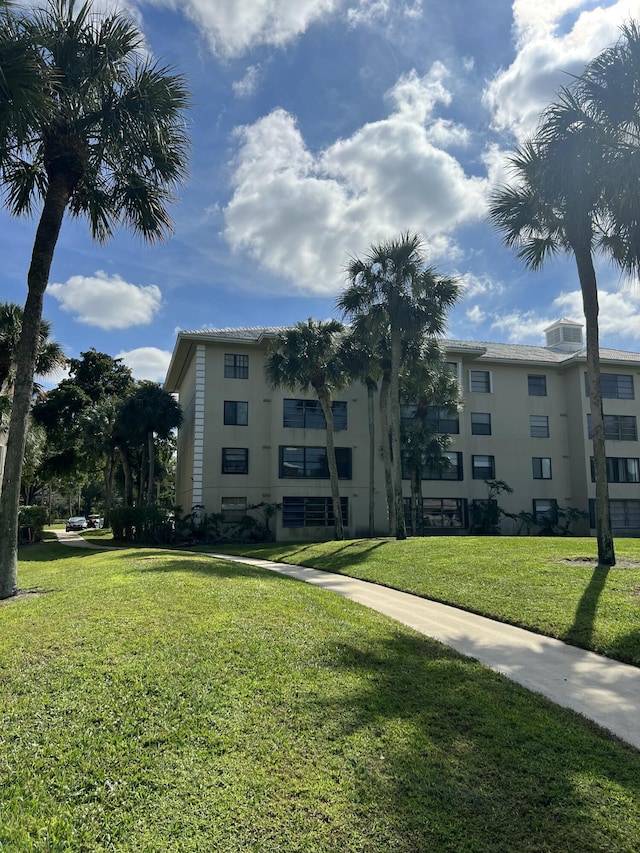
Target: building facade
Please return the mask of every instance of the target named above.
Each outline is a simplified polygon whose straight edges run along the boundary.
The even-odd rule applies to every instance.
[[[546,347],[451,340],[442,341],[447,360],[458,375],[462,402],[457,413],[433,412],[438,430],[450,436],[447,468],[423,472],[423,520],[429,533],[468,533],[478,502],[487,501],[486,480],[503,480],[514,492],[500,495],[500,507],[514,516],[524,511],[541,524],[561,509],[574,508],[588,514],[571,529],[582,534],[594,533],[592,451],[586,359],[580,324],[563,319],[546,329]],[[237,521],[251,507],[272,503],[280,506],[271,527],[278,541],[332,538],[333,515],[325,447],[325,421],[316,399],[300,393],[268,387],[263,366],[269,342],[280,329],[262,328],[179,332],[164,388],[178,395],[185,419],[178,435],[177,502],[184,514],[199,506],[201,513],[221,513],[224,520]],[[604,349],[600,351],[613,536],[640,535],[640,456],[638,440],[640,353]],[[367,391],[357,382],[334,400],[335,441],[346,537],[368,536],[370,483]],[[375,535],[389,535],[381,455],[376,451],[373,485]],[[502,521],[502,532],[515,533],[522,529],[517,520]],[[375,446],[380,447],[380,427],[376,421]],[[409,479],[405,479],[404,496],[410,499]]]

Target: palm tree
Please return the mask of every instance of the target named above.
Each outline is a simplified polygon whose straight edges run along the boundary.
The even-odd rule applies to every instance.
[[[607,244],[610,224],[606,201],[605,184],[606,169],[602,168],[603,152],[593,125],[571,92],[565,91],[558,102],[547,110],[535,137],[521,145],[510,158],[515,184],[500,188],[492,194],[489,217],[502,233],[506,246],[513,248],[529,269],[539,270],[549,258],[559,254],[572,254],[576,262],[586,323],[587,355],[596,491],[597,536],[599,564],[609,566],[616,564],[611,530],[600,375],[597,279],[594,266],[594,252]]]
[[[353,258],[347,267],[348,286],[337,300],[337,305],[348,318],[368,317],[367,324],[379,341],[388,340],[389,373],[389,423],[391,439],[391,456],[393,476],[393,503],[395,514],[395,536],[399,539],[406,538],[402,491],[400,423],[400,376],[404,341],[420,341],[426,336],[434,337],[443,334],[447,311],[459,297],[459,288],[454,279],[441,276],[432,268],[426,267],[423,255],[423,241],[418,235],[405,232],[398,238],[373,246],[364,260]]]
[[[401,425],[401,432],[403,461],[409,473],[411,488],[410,509],[413,535],[422,534],[422,511],[418,512],[422,505],[422,476],[425,466],[435,470],[443,470],[449,463],[444,454],[450,443],[450,435],[437,432],[430,417],[434,407],[451,412],[456,411],[460,401],[460,391],[457,378],[443,361],[443,354],[439,347],[430,342],[403,372],[401,379],[401,392],[403,399],[416,407],[410,422],[407,418]]]
[[[310,318],[305,322],[298,322],[295,327],[283,331],[271,342],[265,364],[266,378],[272,388],[282,387],[307,393],[312,389],[321,407],[326,423],[326,451],[331,490],[336,541],[345,539],[334,440],[334,424],[332,406],[334,393],[343,389],[349,384],[349,376],[344,367],[341,349],[344,332],[344,326],[338,320],[316,321]]]
[[[375,429],[375,393],[378,389],[378,383],[382,377],[382,365],[374,346],[375,342],[365,329],[355,324],[347,330],[342,346],[343,362],[345,369],[352,380],[361,381],[367,389],[367,402],[369,445],[369,471],[368,475],[369,489],[368,512],[368,529],[369,537],[373,537],[375,529],[375,460],[376,452]]]
[[[17,351],[23,323],[23,308],[15,303],[0,303],[0,395],[9,395],[13,388],[15,377]],[[51,331],[51,325],[47,320],[41,319],[37,348],[35,372],[41,376],[46,376],[66,364],[66,358],[60,344],[50,339]]]
[[[0,141],[0,173],[5,189],[5,202],[12,215],[30,214],[38,198],[42,203],[27,280],[28,292],[16,362],[16,376],[0,511],[0,598],[10,597],[17,591],[17,517],[21,469],[44,297],[54,252],[65,213],[88,219],[93,237],[103,243],[119,224],[125,224],[151,243],[162,238],[172,230],[167,208],[174,188],[184,178],[188,146],[183,114],[190,101],[184,79],[149,59],[143,48],[143,37],[132,21],[119,12],[106,15],[92,14],[90,3],[76,4],[75,0],[52,0],[44,10],[12,12],[12,27],[0,31],[1,40],[12,45],[13,32],[24,32],[50,77],[45,104],[35,106],[37,122],[32,115],[21,122],[22,112],[18,110]]]
[[[140,490],[142,495],[145,479],[147,486],[145,502],[147,506],[152,505],[155,480],[155,435],[162,439],[167,439],[173,430],[178,428],[182,423],[182,411],[177,401],[157,383],[143,380],[125,401],[120,410],[115,431],[116,436],[121,435],[126,437],[124,443],[130,446],[135,443],[137,438],[141,439],[142,451]],[[128,476],[125,469],[125,483]],[[125,491],[131,487],[126,484]]]

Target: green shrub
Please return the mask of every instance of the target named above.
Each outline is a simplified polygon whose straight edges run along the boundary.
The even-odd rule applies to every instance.
[[[166,511],[155,507],[118,507],[111,511],[111,525],[114,540],[124,544],[170,544],[173,540],[173,524],[167,517]]]
[[[34,505],[32,506],[21,506],[19,509],[19,538],[21,543],[42,541],[43,528],[47,521],[48,512],[46,507]]]

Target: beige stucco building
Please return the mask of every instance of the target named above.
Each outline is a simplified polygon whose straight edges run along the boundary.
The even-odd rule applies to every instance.
[[[447,361],[456,366],[463,403],[458,414],[442,416],[441,431],[450,433],[450,467],[423,478],[423,515],[432,532],[463,533],[469,530],[472,502],[487,499],[486,479],[503,479],[514,491],[500,496],[500,506],[511,514],[526,511],[540,518],[558,508],[574,507],[590,514],[590,520],[579,522],[575,532],[594,532],[588,386],[581,324],[562,319],[546,330],[546,347],[450,340],[443,341]],[[247,507],[265,502],[283,505],[271,525],[278,540],[332,538],[332,511],[325,450],[324,419],[313,397],[268,387],[263,367],[267,344],[279,329],[258,328],[179,332],[164,388],[177,394],[185,416],[178,437],[177,502],[185,514],[198,505],[203,513],[222,513],[227,520],[239,519]],[[601,362],[613,535],[640,535],[640,470],[637,420],[640,413],[640,353],[602,349]],[[367,536],[369,526],[369,438],[366,388],[356,383],[335,398],[337,456],[347,537]],[[374,488],[376,535],[388,534],[382,462],[377,452]],[[505,533],[517,532],[517,523],[505,519],[502,528]],[[405,497],[410,497],[409,480],[404,481]],[[376,422],[376,445],[380,445],[379,426]]]

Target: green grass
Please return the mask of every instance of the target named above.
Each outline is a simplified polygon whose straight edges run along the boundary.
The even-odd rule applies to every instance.
[[[289,545],[282,543],[227,550],[279,561],[300,564],[371,581],[450,604],[536,631],[635,665],[640,665],[640,543],[634,539],[616,540],[617,566],[608,570],[586,562],[568,563],[563,561],[588,558],[595,561],[596,545],[594,539],[526,537],[431,537],[411,539],[400,542],[385,539]]]
[[[424,637],[333,594],[276,575],[197,555],[146,549],[94,552],[49,543],[24,549],[20,566],[20,587],[42,593],[0,605],[0,687],[3,707],[0,734],[0,851],[177,851],[289,853],[421,853],[425,851],[635,851],[640,833],[640,754],[583,720]]]

